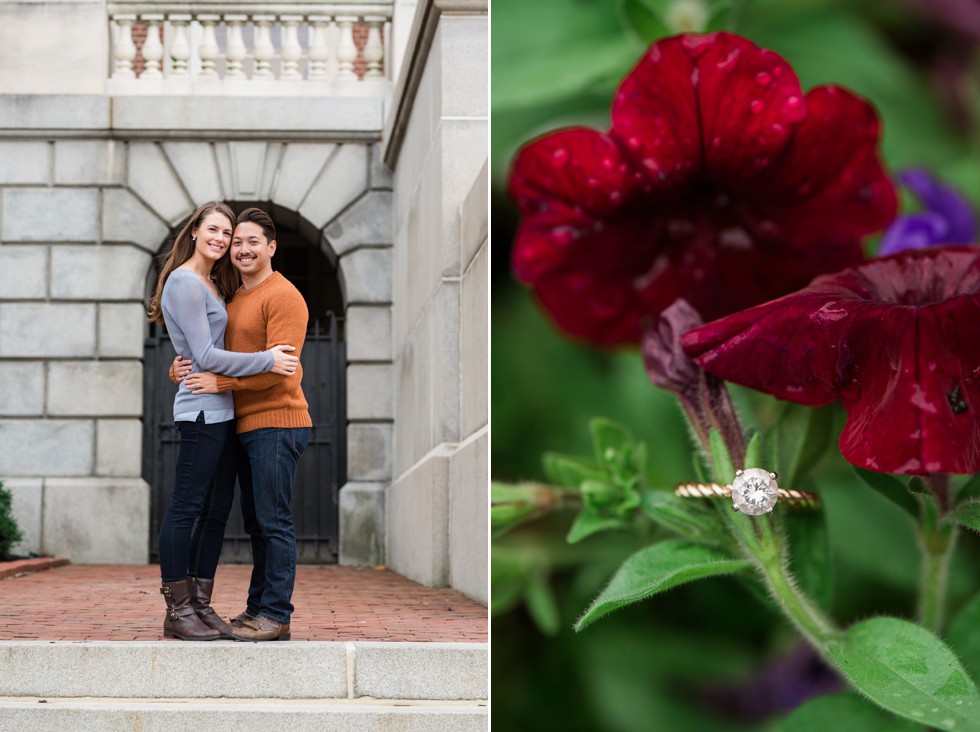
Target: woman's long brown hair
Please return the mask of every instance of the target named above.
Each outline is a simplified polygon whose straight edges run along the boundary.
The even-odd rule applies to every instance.
[[[161,304],[163,290],[167,279],[173,270],[189,260],[194,254],[195,244],[191,236],[192,230],[199,227],[206,216],[213,212],[217,212],[227,217],[233,230],[235,225],[235,217],[230,207],[220,201],[211,201],[200,206],[177,235],[169,252],[161,256],[162,263],[155,290],[151,298],[147,315],[149,322],[162,324],[164,322]],[[212,268],[212,276],[222,297],[227,300],[236,292],[240,284],[240,275],[231,263],[230,256],[227,252]]]

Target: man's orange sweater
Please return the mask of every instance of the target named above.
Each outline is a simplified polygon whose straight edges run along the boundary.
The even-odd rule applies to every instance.
[[[287,344],[297,348],[291,354],[299,357],[304,344],[308,320],[307,306],[300,292],[281,274],[275,272],[252,289],[241,288],[227,305],[228,321],[225,337],[225,350],[250,353],[270,349],[276,345]],[[307,403],[301,387],[302,369],[301,364],[291,377],[270,372],[239,378],[217,375],[218,392],[233,390],[238,434],[263,428],[292,428],[313,427]]]

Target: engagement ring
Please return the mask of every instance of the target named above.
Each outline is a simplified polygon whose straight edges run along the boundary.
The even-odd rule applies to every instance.
[[[709,498],[718,497],[731,498],[734,510],[750,515],[760,515],[772,511],[778,499],[790,506],[804,508],[818,508],[821,501],[816,495],[798,490],[778,488],[777,473],[758,468],[748,468],[743,470],[737,470],[735,480],[729,485],[722,485],[715,483],[682,483],[676,487],[675,494],[681,497],[696,498]]]

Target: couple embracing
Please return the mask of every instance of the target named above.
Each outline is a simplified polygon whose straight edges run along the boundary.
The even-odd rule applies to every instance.
[[[170,374],[180,385],[174,401],[174,419],[181,434],[174,490],[160,529],[159,547],[163,596],[167,606],[163,635],[188,640],[289,640],[296,567],[296,543],[290,503],[296,467],[310,439],[312,423],[301,386],[302,370],[299,360],[308,322],[307,305],[296,288],[272,268],[276,231],[270,216],[258,208],[245,209],[237,218],[225,203],[213,201],[199,207],[177,236],[162,266],[148,315],[151,322],[165,323],[178,355]],[[227,623],[210,608],[214,579],[238,476],[244,525],[251,540],[253,567],[245,611]]]

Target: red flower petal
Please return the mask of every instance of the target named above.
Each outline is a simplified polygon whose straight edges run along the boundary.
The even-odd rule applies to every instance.
[[[616,214],[636,187],[636,181],[616,142],[607,135],[586,128],[573,128],[556,132],[531,142],[518,153],[511,172],[509,191],[524,214],[539,215],[550,218],[556,215],[549,207],[557,205],[557,219],[561,221],[572,215],[608,216]]]
[[[696,56],[698,79],[696,86],[706,173],[720,183],[741,182],[758,174],[772,164],[796,128],[807,116],[807,109],[798,79],[789,64],[776,53],[756,46],[744,38],[726,33],[718,33],[708,42],[706,38],[691,52]]]
[[[800,232],[811,241],[855,241],[866,234],[882,229],[894,219],[897,209],[897,199],[893,185],[884,171],[877,155],[879,124],[876,114],[869,104],[847,91],[832,85],[811,89],[806,98],[808,117],[798,129],[786,151],[773,166],[767,178],[759,181],[762,196],[774,210],[774,218]]]
[[[705,325],[682,336],[685,351],[710,374],[792,401],[817,406],[840,398],[849,416],[839,443],[844,457],[854,464],[877,471],[919,474],[938,472],[973,473],[980,468],[980,249],[949,248],[906,252],[817,280],[800,292]]]
[[[699,171],[701,164],[701,150],[700,123],[692,79],[696,67],[684,45],[683,35],[656,42],[621,84],[612,105],[612,135],[623,142],[634,162],[634,166],[656,187],[677,186]]]
[[[861,261],[860,236],[886,225],[894,211],[894,192],[876,157],[877,121],[865,102],[835,89],[814,92],[811,119],[793,70],[777,55],[729,33],[672,37],[655,43],[622,84],[612,107],[613,128],[609,135],[586,129],[566,129],[530,143],[516,156],[509,187],[523,215],[512,257],[517,276],[532,287],[561,328],[604,345],[638,342],[644,321],[653,319],[679,296],[687,299],[707,320],[805,286],[814,277]],[[809,181],[813,191],[798,190]],[[750,287],[732,284],[751,280]]]

